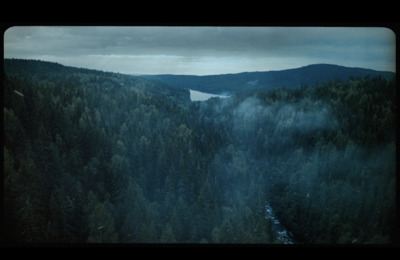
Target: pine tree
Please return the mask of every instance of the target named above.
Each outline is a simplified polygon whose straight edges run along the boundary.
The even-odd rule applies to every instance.
[[[34,171],[35,167],[32,159],[29,158],[25,161],[23,161],[19,170],[23,187],[18,196],[16,203],[16,213],[19,224],[19,231],[22,237],[22,240],[26,242],[41,242],[45,237],[44,231],[46,230],[45,214],[46,210],[45,205],[45,198],[43,197],[44,183],[44,179],[40,172]]]
[[[118,236],[115,230],[114,223],[114,219],[110,212],[106,209],[105,203],[98,203],[90,214],[89,217],[89,223],[90,233],[87,242],[92,243],[114,243],[118,242]]]
[[[175,237],[178,242],[189,242],[191,235],[192,226],[190,224],[192,217],[191,211],[189,206],[182,197],[179,197],[178,201],[171,215],[170,221],[169,222],[171,227],[174,231],[174,233]]]
[[[23,189],[22,177],[20,173],[14,169],[14,161],[13,157],[10,153],[6,147],[3,147],[4,155],[4,232],[4,238],[9,242],[21,240],[18,234],[18,221],[17,208],[18,197],[22,195]]]
[[[168,223],[167,223],[162,233],[160,240],[161,243],[176,243],[175,235],[174,235],[170,224]]]

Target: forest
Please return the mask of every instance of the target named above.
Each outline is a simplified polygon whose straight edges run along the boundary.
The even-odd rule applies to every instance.
[[[4,240],[8,243],[71,244],[81,243],[192,244],[204,243],[221,244],[284,244],[275,229],[273,220],[266,217],[266,209],[270,207],[296,244],[391,244],[397,241],[396,210],[396,98],[395,78],[387,79],[380,76],[351,77],[346,80],[334,79],[317,84],[291,88],[261,89],[233,94],[228,98],[212,98],[206,101],[190,102],[188,90],[140,77],[64,66],[54,63],[40,61],[7,59],[4,63],[3,151],[4,159]]]

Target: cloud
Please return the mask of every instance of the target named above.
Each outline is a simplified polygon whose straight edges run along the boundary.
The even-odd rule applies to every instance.
[[[104,68],[112,71],[129,70],[121,65],[128,63],[123,59],[128,59],[133,68],[141,65],[132,63],[130,57],[137,56],[154,58],[161,55],[183,57],[179,59],[169,59],[171,70],[177,74],[215,74],[244,71],[267,70],[274,70],[307,65],[311,63],[329,63],[362,67],[384,70],[394,70],[395,60],[395,36],[390,30],[383,28],[360,28],[300,27],[189,27],[148,26],[128,27],[53,26],[19,26],[9,28],[6,32],[4,38],[4,57],[29,58],[51,57],[61,60],[70,58],[71,63],[65,65],[84,64],[103,64]],[[151,63],[142,63],[141,67],[152,66],[145,69],[156,74],[167,69],[163,62],[159,65]],[[108,63],[92,62],[96,56],[104,61],[104,56],[114,55],[113,62],[118,55],[120,61],[112,66]],[[91,61],[83,62],[84,58]],[[199,68],[202,72],[196,73]],[[177,65],[172,64],[177,61]]]

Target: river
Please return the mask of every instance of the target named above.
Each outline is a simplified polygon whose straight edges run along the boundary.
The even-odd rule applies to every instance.
[[[280,223],[278,219],[274,213],[272,208],[268,203],[266,206],[266,211],[265,215],[266,219],[271,219],[272,223],[272,230],[276,233],[278,241],[282,241],[283,244],[294,244],[294,240],[292,238],[292,234],[286,230],[284,226]],[[191,101],[204,101],[209,99],[213,97],[226,98],[230,97],[227,95],[220,95],[207,93],[198,91],[192,90],[189,89],[190,93],[190,97]]]
[[[278,219],[274,213],[273,210],[269,204],[267,204],[266,207],[266,213],[265,217],[268,219],[271,219],[272,223],[272,229],[277,235],[277,239],[283,242],[283,244],[294,244],[294,242],[292,238],[292,234],[286,230],[284,226],[280,223]]]

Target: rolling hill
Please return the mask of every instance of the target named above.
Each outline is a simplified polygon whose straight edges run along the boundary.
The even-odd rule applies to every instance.
[[[185,103],[190,102],[189,90],[167,85],[159,81],[124,74],[100,71],[96,70],[66,66],[53,62],[35,60],[13,59],[4,59],[4,71],[7,75],[17,77],[23,78],[39,82],[67,83],[71,83],[76,86],[86,86],[95,85],[101,87],[118,87],[131,89],[135,91],[144,92],[151,95],[175,101],[179,103]]]
[[[142,75],[142,77],[158,80],[169,85],[181,88],[185,88],[215,94],[220,94],[247,91],[262,89],[274,89],[283,87],[291,89],[300,87],[303,85],[309,85],[320,84],[326,81],[338,79],[345,81],[350,77],[363,78],[368,75],[372,77],[381,76],[386,79],[394,78],[396,73],[378,71],[360,68],[353,68],[335,65],[325,64],[315,64],[297,68],[278,71],[252,72],[246,72],[234,74],[211,75],[207,76],[181,75],[172,75],[168,74],[158,75]]]

